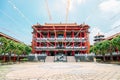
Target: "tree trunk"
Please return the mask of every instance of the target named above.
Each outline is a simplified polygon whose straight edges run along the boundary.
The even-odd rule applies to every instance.
[[[11,51],[9,54],[9,62],[11,62]]]
[[[111,51],[110,56],[110,60],[113,61],[113,56]]]
[[[16,62],[15,57],[15,52],[14,54],[14,60],[12,61]]]
[[[0,52],[0,63],[1,65],[2,56]]]
[[[120,55],[118,55],[118,61],[120,61]],[[118,54],[120,54],[120,51],[118,51]]]
[[[103,56],[103,61],[105,62],[106,61],[105,56],[104,54]]]
[[[18,54],[17,59],[17,61],[20,63],[19,57],[20,58]]]
[[[7,61],[6,60],[6,57],[4,52],[3,62]]]
[[[117,61],[119,61],[119,54],[118,56],[119,51],[116,51],[117,55]]]

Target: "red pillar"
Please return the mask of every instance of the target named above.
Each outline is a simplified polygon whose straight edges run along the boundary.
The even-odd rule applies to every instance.
[[[50,38],[50,32],[48,30],[47,38]]]
[[[86,38],[86,40],[87,40],[87,36],[85,30],[84,33],[84,38]],[[88,41],[87,41],[84,43],[85,48],[87,45]],[[84,53],[87,53],[87,50],[85,50]]]
[[[72,31],[72,39],[74,39],[74,31]],[[74,49],[74,40],[72,40],[72,46]]]
[[[74,56],[75,52],[76,51],[72,51],[72,56]]]
[[[56,31],[54,37],[55,35],[55,40],[57,37]]]
[[[64,39],[66,39],[66,31],[64,31]]]
[[[37,32],[36,30],[35,37],[36,39],[37,37]]]
[[[54,51],[54,55],[56,55],[56,51]]]
[[[64,51],[65,55],[67,55],[67,51],[66,50]]]
[[[66,42],[64,42],[64,48],[66,48]]]
[[[47,56],[49,56],[48,51],[46,51]]]

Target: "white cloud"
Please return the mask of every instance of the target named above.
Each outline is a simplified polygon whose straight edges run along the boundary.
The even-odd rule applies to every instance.
[[[50,2],[50,0],[48,2],[49,9],[52,16],[52,17],[54,21],[54,17],[55,19],[60,19],[61,20],[61,16],[64,17],[64,18],[62,18],[62,20],[64,20],[64,18],[65,18],[65,20],[67,19],[65,17],[66,17],[67,14],[68,1],[70,1],[70,3],[69,3],[69,8],[68,8],[69,10],[68,10],[68,19],[71,12],[71,14],[75,15],[79,11],[77,10],[78,8],[77,7],[78,5],[81,5],[81,4],[86,2],[86,0],[54,0],[54,2]],[[60,14],[60,16],[58,16],[56,15],[56,13],[58,13],[58,15]],[[55,14],[55,16],[53,16]],[[55,17],[55,16],[57,16]],[[57,17],[57,18],[56,18]],[[68,20],[69,20],[69,19]]]
[[[85,0],[77,0],[77,3],[80,4],[85,3],[87,1]]]
[[[72,11],[76,8],[76,5],[81,5],[81,4],[86,2],[86,0],[69,0],[70,1],[70,5],[69,10]],[[64,6],[64,5],[67,6],[68,2],[67,4],[68,0],[62,0],[61,0],[63,5],[61,5],[59,6]],[[58,0],[58,5],[60,3]]]
[[[116,13],[120,12],[120,0],[106,0],[102,2],[99,6],[99,7],[101,11],[110,13],[113,12],[111,13]]]
[[[86,2],[86,0],[69,0],[71,1],[70,4],[70,11],[71,11],[75,10],[77,5],[80,5]]]
[[[103,34],[105,34],[97,27],[95,27],[91,30],[90,35],[90,44],[93,45],[94,44],[94,40],[93,42],[94,39],[94,35],[95,37],[98,33]]]

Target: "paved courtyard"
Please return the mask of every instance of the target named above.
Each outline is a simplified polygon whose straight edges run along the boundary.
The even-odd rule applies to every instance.
[[[55,63],[43,63],[37,62],[35,63],[25,63],[10,65],[0,66],[0,80],[120,80],[120,65],[106,64],[93,63],[89,62],[72,63],[61,63],[63,62]]]

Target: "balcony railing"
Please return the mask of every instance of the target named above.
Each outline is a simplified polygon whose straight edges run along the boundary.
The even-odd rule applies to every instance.
[[[39,51],[40,50],[86,50],[88,48],[86,46],[82,47],[73,47],[67,46],[69,47],[35,47],[35,49]]]
[[[38,42],[45,42],[49,41],[52,42],[57,41],[60,42],[58,41],[71,42],[85,42],[86,40],[86,38],[40,38],[42,39],[39,38],[34,39]]]

